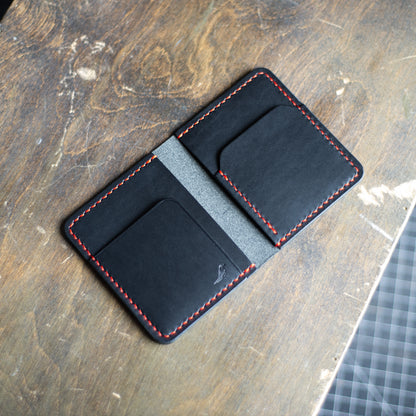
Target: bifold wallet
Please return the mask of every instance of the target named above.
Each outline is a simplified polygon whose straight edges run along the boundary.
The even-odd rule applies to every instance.
[[[301,102],[267,69],[257,69],[248,74],[178,130],[173,136],[117,179],[73,214],[64,224],[65,232],[70,241],[156,341],[168,344],[221,299],[356,183],[363,176],[362,166]]]

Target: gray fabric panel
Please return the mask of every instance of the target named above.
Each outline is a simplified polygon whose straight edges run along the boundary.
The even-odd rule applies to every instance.
[[[152,152],[157,155],[159,159],[209,214],[251,261],[259,267],[262,264],[270,257],[279,251],[246,216],[206,172],[200,166],[175,136],[171,136],[168,140]]]

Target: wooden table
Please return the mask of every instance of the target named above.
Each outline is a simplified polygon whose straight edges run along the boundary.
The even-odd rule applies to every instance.
[[[412,1],[190,1],[165,2],[126,0],[41,1],[15,0],[0,24],[0,141],[0,196],[0,414],[6,415],[307,415],[317,411],[356,326],[375,287],[416,197],[415,128],[416,96],[416,10]],[[340,201],[175,342],[165,347],[152,342],[64,239],[60,229],[63,219],[120,173],[165,140],[181,124],[246,72],[257,66],[269,67],[363,163],[366,178]]]

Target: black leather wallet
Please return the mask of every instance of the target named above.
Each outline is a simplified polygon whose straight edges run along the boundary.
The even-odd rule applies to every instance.
[[[156,341],[163,343],[170,342],[228,293],[359,180],[363,173],[362,166],[291,92],[268,69],[258,69],[251,72],[205,108],[164,143],[126,172],[73,214],[64,224],[65,232],[69,240],[98,273]]]

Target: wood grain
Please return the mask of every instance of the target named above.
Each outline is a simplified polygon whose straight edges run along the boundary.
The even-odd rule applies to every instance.
[[[0,147],[0,409],[2,415],[241,415],[311,415],[319,404],[416,196],[415,132],[416,66],[415,7],[412,1],[232,1],[179,1],[169,2],[121,0],[45,1],[15,0],[0,25]],[[161,346],[151,341],[64,240],[59,227],[66,216],[115,177],[163,141],[198,110],[249,70],[261,66],[269,67],[361,161],[365,170],[365,180],[298,236],[260,270],[170,346]]]

